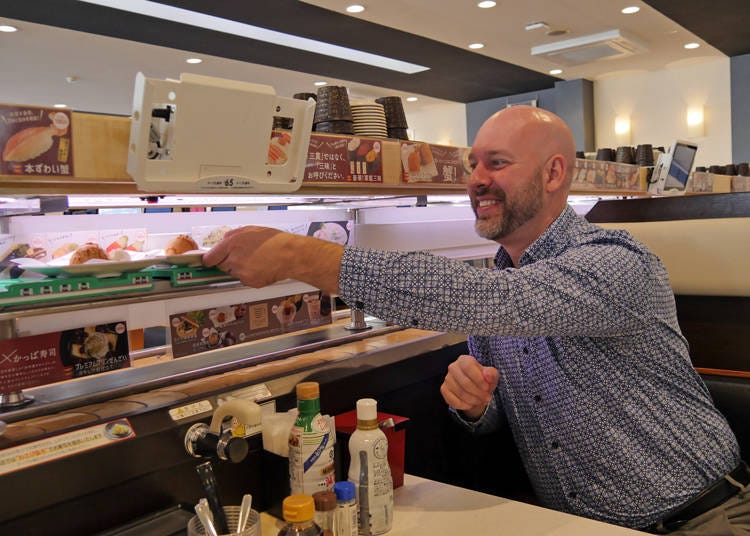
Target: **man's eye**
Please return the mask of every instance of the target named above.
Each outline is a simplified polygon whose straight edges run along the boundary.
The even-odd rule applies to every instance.
[[[476,167],[478,163],[475,161],[471,161],[468,163],[471,170],[474,170]]]
[[[505,161],[504,160],[500,160],[496,159],[490,161],[490,166],[494,168],[497,168],[502,167],[505,165]]]

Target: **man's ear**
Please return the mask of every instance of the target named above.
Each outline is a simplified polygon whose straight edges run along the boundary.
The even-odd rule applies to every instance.
[[[555,154],[548,159],[544,167],[544,186],[546,191],[551,193],[559,190],[564,187],[567,173],[567,162],[561,154]]]

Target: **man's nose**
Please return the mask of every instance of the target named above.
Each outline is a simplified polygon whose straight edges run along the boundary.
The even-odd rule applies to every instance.
[[[480,186],[487,186],[491,181],[487,170],[481,162],[478,162],[475,166],[470,175],[468,184],[470,188]]]

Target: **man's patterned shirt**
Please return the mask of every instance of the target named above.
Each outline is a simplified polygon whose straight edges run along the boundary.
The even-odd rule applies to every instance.
[[[344,301],[377,317],[405,326],[469,334],[469,352],[483,364],[497,368],[501,377],[492,402],[480,420],[464,425],[481,434],[507,422],[511,429],[528,474],[542,504],[558,510],[636,528],[646,527],[681,505],[740,462],[738,444],[724,417],[715,409],[707,389],[691,365],[687,343],[680,331],[668,275],[658,258],[625,231],[603,229],[586,221],[567,206],[550,227],[523,253],[517,269],[502,246],[495,257],[496,269],[477,268],[460,261],[421,252],[389,252],[347,247],[342,260],[339,294]]]

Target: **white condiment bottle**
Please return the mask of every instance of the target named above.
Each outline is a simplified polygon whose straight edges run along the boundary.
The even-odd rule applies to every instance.
[[[377,403],[374,399],[366,398],[357,401],[357,427],[349,439],[350,464],[348,478],[357,488],[359,523],[359,535],[366,536],[383,534],[391,529],[393,517],[393,483],[387,457],[388,449],[387,438],[378,426],[377,413]]]
[[[289,436],[289,457],[290,489],[292,494],[306,494],[311,495],[318,491],[331,490],[335,481],[334,464],[334,433],[330,430],[328,420],[320,414],[320,403],[319,384],[315,382],[303,382],[296,385],[298,414]]]

